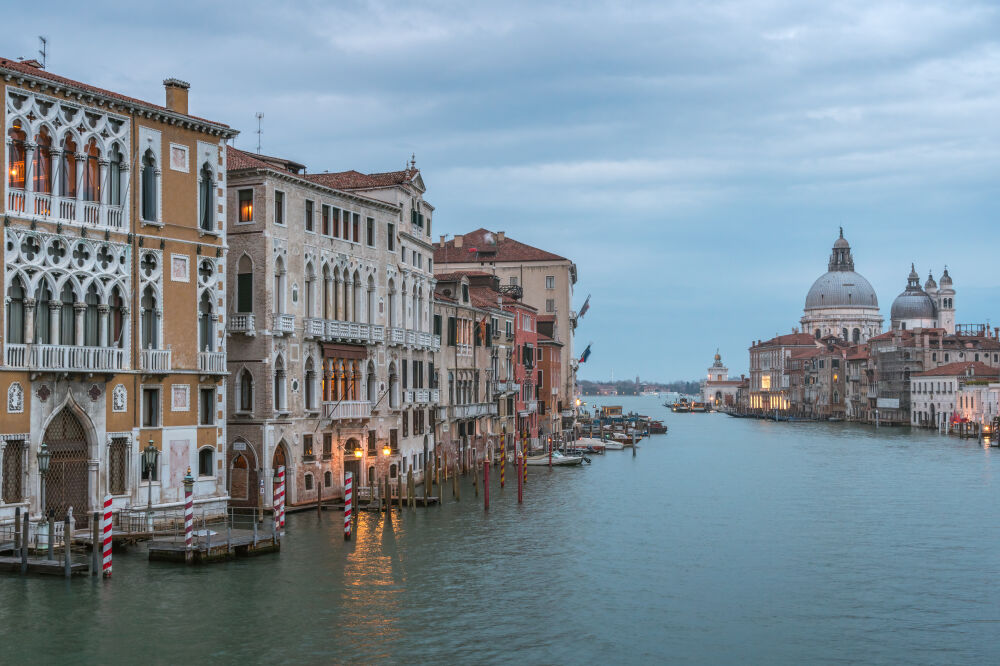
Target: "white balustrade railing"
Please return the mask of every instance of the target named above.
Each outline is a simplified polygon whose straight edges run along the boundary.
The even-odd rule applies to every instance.
[[[431,389],[430,392],[429,401],[432,403],[440,403],[440,389]]]
[[[405,344],[412,346],[416,344],[417,337],[415,331],[411,330],[406,330],[406,340]]]
[[[123,349],[112,347],[98,347],[36,344],[31,346],[28,361],[28,367],[32,369],[51,371],[117,371],[127,369],[126,357]]]
[[[93,202],[83,202],[83,223],[96,225],[100,223],[100,204]]]
[[[76,221],[76,199],[59,198],[59,219],[74,222]]]
[[[124,227],[124,214],[122,205],[106,205],[99,202],[82,201],[72,198],[54,196],[50,193],[38,192],[28,192],[22,189],[9,189],[6,209],[8,213],[19,213],[46,220],[54,219],[63,222],[78,223],[118,229]]]
[[[284,334],[294,334],[294,328],[295,316],[291,314],[279,313],[275,313],[273,316],[273,329],[275,333]]]
[[[432,335],[432,343],[431,347],[433,351],[439,351],[441,348],[441,335]]]
[[[171,350],[153,349],[144,349],[140,351],[140,369],[147,372],[167,372],[171,370]]]
[[[404,329],[396,327],[392,327],[388,329],[388,334],[389,338],[388,340],[389,344],[403,344],[405,340],[405,333]]]
[[[520,390],[520,384],[515,382],[507,381],[497,381],[496,384],[496,390],[499,392],[516,392]]]
[[[472,403],[474,404],[458,405],[452,406],[452,416],[457,419],[468,418],[473,418],[483,416],[494,415],[498,413],[496,403]]]
[[[460,355],[472,355],[472,346],[467,344],[457,344],[457,353]]]
[[[326,337],[326,328],[322,319],[312,318],[305,318],[303,324],[303,335],[307,338],[321,338]]]
[[[538,405],[536,400],[530,400],[527,404],[527,411],[532,413],[537,411]]]
[[[218,374],[226,372],[226,357],[225,352],[217,351],[203,351],[198,353],[199,371],[203,373]]]
[[[385,338],[385,327],[380,325],[371,325],[371,338],[372,342],[384,342]]]
[[[236,313],[229,315],[227,327],[230,332],[246,334],[251,336],[255,335],[255,316],[251,313]]]
[[[430,333],[424,332],[417,332],[417,340],[416,344],[420,347],[426,349],[431,347],[432,338]]]
[[[371,417],[371,404],[368,400],[362,401],[351,401],[343,400],[341,401],[331,401],[323,402],[323,412],[324,418],[336,420],[345,419],[366,419]]]
[[[412,404],[414,401],[414,390],[404,390],[403,393],[403,399],[404,403],[408,404]]]
[[[6,212],[11,213],[25,213],[25,193],[23,190],[9,189],[7,201]]]
[[[34,196],[34,211],[36,216],[40,217],[47,218],[52,216],[52,198],[51,194],[37,193]]]
[[[26,366],[27,358],[27,348],[26,344],[8,343],[5,346],[5,354],[4,361],[6,366],[22,368]]]
[[[426,404],[429,400],[430,394],[429,390],[423,389],[419,389],[415,391],[415,402],[422,404]]]

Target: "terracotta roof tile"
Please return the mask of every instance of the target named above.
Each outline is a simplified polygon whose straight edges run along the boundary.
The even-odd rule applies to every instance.
[[[302,177],[330,188],[347,190],[354,189],[364,189],[390,187],[411,182],[419,173],[418,169],[413,168],[400,171],[366,174],[354,170],[332,173],[308,174]]]
[[[169,113],[180,115],[228,129],[228,125],[187,114],[180,114],[164,106],[124,95],[110,90],[104,89],[54,74],[46,70],[18,61],[0,57],[0,69],[40,78],[58,85],[69,87],[116,99],[125,103],[139,105]]]
[[[815,346],[816,340],[812,334],[804,333],[795,333],[778,336],[769,340],[762,341],[759,346],[807,346],[805,345]]]
[[[565,257],[525,244],[508,237],[498,241],[495,233],[483,228],[481,228],[463,235],[462,247],[456,248],[454,239],[435,244],[434,260],[436,264],[462,263],[482,261],[517,262],[546,261],[568,261]],[[469,251],[476,248],[477,252]]]
[[[974,376],[981,377],[989,377],[994,378],[1000,376],[1000,369],[991,367],[981,362],[971,362],[967,361],[946,364],[926,371],[915,373],[911,376],[917,377],[936,376],[953,376],[964,375],[968,369],[972,368]]]

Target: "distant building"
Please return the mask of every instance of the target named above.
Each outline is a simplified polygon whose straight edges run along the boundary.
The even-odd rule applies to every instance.
[[[952,363],[929,370],[912,374],[910,381],[911,409],[911,425],[940,428],[943,422],[973,421],[979,423],[984,415],[983,405],[990,402],[980,389],[1000,378],[1000,370],[977,361],[965,361]],[[988,411],[995,415],[995,408]]]
[[[717,349],[712,366],[708,368],[707,379],[701,383],[701,401],[718,407],[735,405],[737,391],[743,379],[730,379],[727,367],[722,363],[721,356]]]
[[[954,289],[951,278],[946,268],[941,278],[940,289],[930,274],[923,289],[919,286],[919,276],[911,263],[911,271],[908,277],[906,289],[894,300],[891,309],[891,329],[896,330],[923,328],[928,329],[941,328],[951,335],[955,333]]]

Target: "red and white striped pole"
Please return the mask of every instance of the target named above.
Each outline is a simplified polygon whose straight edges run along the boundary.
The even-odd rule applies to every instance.
[[[102,525],[102,548],[103,560],[102,565],[103,577],[111,577],[112,573],[112,496],[109,494],[104,497],[104,507]],[[94,544],[95,549],[98,546]]]
[[[353,474],[347,471],[345,475],[344,506],[344,537],[345,541],[351,539],[352,518],[353,480]]]
[[[188,554],[192,550],[193,542],[193,486],[194,480],[192,476],[190,466],[183,480],[184,486],[184,493],[185,503],[184,507],[185,525],[185,550]]]
[[[279,516],[280,520],[278,526],[281,532],[284,532],[285,522],[285,466],[279,466],[278,471],[279,484],[278,485],[278,494]]]

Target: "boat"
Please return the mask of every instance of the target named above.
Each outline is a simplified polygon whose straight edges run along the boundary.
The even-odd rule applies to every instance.
[[[580,446],[602,447],[606,450],[623,450],[624,446],[621,442],[606,439],[604,440],[593,438],[584,437],[577,440]]]
[[[648,432],[651,434],[666,434],[668,430],[668,426],[657,420],[650,420],[648,426]]]
[[[691,411],[691,406],[688,402],[686,398],[681,398],[680,400],[672,404],[671,407],[672,411],[676,413],[687,413]]]
[[[700,402],[692,402],[690,408],[690,412],[695,413],[706,413],[709,411],[709,407],[708,403]]]
[[[581,465],[584,460],[584,456],[570,456],[566,455],[554,450],[551,454],[551,466],[568,466]],[[549,466],[549,452],[544,454],[526,457],[525,461],[528,466]]]

